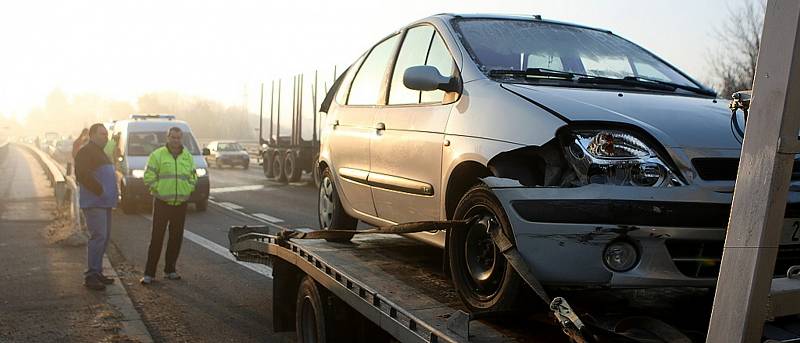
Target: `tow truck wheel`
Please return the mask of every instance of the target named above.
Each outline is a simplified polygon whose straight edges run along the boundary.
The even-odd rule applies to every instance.
[[[276,181],[283,183],[287,181],[286,174],[285,176],[283,165],[284,162],[283,157],[279,151],[276,151],[272,157],[272,168]]]
[[[296,154],[290,151],[287,151],[284,162],[285,174],[288,182],[296,182],[300,180],[302,173],[302,169],[297,165]]]
[[[264,175],[267,178],[273,178],[274,176],[273,168],[272,167],[273,163],[272,159],[273,153],[272,155],[269,151],[265,151],[262,156],[262,164]]]
[[[473,187],[462,197],[454,213],[454,219],[463,219],[479,216],[478,222],[467,229],[448,231],[449,235],[447,246],[451,276],[455,287],[464,304],[473,312],[499,312],[513,309],[521,287],[521,279],[496,247],[487,231],[490,227],[498,225],[509,237],[513,239],[510,223],[500,203],[487,186],[482,184]]]
[[[318,208],[319,226],[321,230],[328,230],[332,229],[341,230],[355,230],[359,220],[352,217],[345,212],[339,197],[338,192],[333,181],[333,177],[329,169],[325,168],[322,172],[319,189]],[[333,242],[349,242],[353,235],[349,235],[351,236],[327,240]]]
[[[310,276],[305,276],[299,284],[296,303],[296,312],[295,319],[297,339],[297,343],[309,343],[326,342],[326,324],[324,304],[319,290],[314,280]]]

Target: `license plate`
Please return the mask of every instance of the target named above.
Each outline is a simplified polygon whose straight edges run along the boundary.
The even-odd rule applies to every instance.
[[[779,243],[783,245],[792,244],[800,244],[800,219],[796,219],[786,219],[784,222],[784,226],[781,238],[781,243]]]

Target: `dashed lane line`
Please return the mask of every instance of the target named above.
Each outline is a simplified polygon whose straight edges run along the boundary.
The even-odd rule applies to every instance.
[[[215,201],[209,200],[209,203],[213,204],[240,215],[249,219],[254,220],[280,230],[285,230],[286,228],[282,226],[276,224],[263,218],[260,218],[254,215],[249,214],[239,210],[228,208]],[[277,219],[279,218],[274,218]]]
[[[252,191],[265,189],[265,185],[247,185],[243,186],[224,187],[214,188],[210,188],[210,194],[228,193],[233,192]]]
[[[241,210],[245,208],[237,204],[229,202],[219,202],[218,205],[228,209],[235,210]]]
[[[278,223],[283,222],[283,220],[279,218],[274,217],[266,214],[260,213],[253,213],[252,215],[256,217],[267,221],[273,223]]]

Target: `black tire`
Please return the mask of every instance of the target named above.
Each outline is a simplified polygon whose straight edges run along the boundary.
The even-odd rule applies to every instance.
[[[136,203],[132,201],[132,199],[128,196],[124,186],[121,188],[121,192],[120,207],[124,214],[128,214],[128,215],[136,213],[138,207]]]
[[[321,182],[321,172],[319,162],[319,154],[316,154],[315,157],[312,162],[312,172],[313,186],[318,190]]]
[[[285,153],[284,166],[285,174],[288,182],[296,182],[300,180],[302,175],[302,169],[297,163],[297,155],[291,151],[287,151],[286,155]]]
[[[502,230],[513,240],[513,236],[510,223],[500,203],[487,186],[481,184],[473,187],[464,194],[455,210],[454,219],[463,219],[478,215],[483,218],[469,229],[448,231],[449,237],[447,244],[448,260],[453,283],[462,301],[471,312],[501,312],[513,310],[522,286],[521,279],[508,262],[497,249],[486,230],[488,225],[501,225]]]
[[[287,182],[287,178],[285,174],[283,165],[284,163],[284,159],[280,152],[276,151],[273,155],[272,162],[273,160],[272,167],[274,174],[275,180],[279,182],[283,183]]]
[[[249,162],[248,162],[244,164],[243,167],[244,170],[248,170],[249,168]]]
[[[272,159],[273,153],[272,155],[269,151],[265,151],[262,156],[262,164],[264,175],[265,177],[270,179],[275,177],[274,176],[274,175],[272,163],[273,163]]]
[[[195,207],[196,211],[200,212],[204,212],[207,210],[208,204],[208,200],[207,198],[196,202],[195,203]]]
[[[347,214],[344,209],[341,202],[330,170],[326,168],[322,172],[321,183],[318,192],[318,217],[320,230],[327,230],[331,229],[342,230],[355,230],[359,221]],[[353,235],[337,239],[327,239],[328,241],[341,243],[350,241]]]
[[[298,343],[321,343],[327,341],[326,329],[325,304],[323,301],[323,295],[314,280],[308,276],[304,276],[298,287],[296,303],[296,309],[295,320],[297,340]]]
[[[223,168],[222,164],[218,158],[217,160],[216,158],[215,163],[216,168],[221,169]]]

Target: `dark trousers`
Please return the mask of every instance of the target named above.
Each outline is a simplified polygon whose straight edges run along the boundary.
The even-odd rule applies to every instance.
[[[148,255],[145,272],[145,275],[154,277],[158,262],[161,254],[164,236],[168,226],[169,229],[169,236],[166,251],[164,272],[167,274],[175,271],[176,263],[182,243],[187,206],[185,202],[177,206],[172,206],[158,199],[154,199],[153,207],[151,240],[148,251]]]

